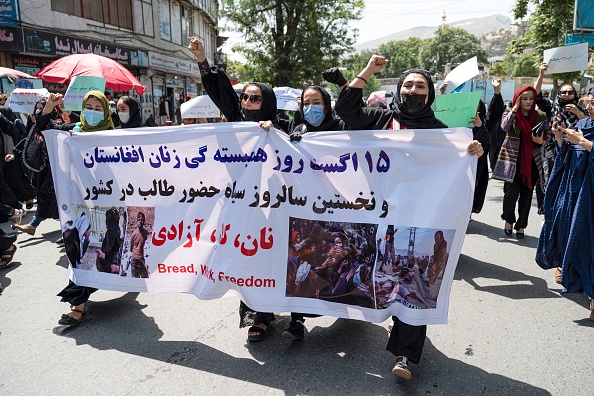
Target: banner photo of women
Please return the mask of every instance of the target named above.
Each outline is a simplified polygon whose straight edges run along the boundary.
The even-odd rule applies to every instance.
[[[108,131],[71,135],[58,131],[44,131],[54,179],[71,280],[80,285],[115,291],[191,293],[204,300],[236,295],[253,309],[264,312],[299,312],[379,322],[393,315],[412,325],[447,323],[450,290],[470,214],[475,181],[476,157],[468,155],[467,148],[472,139],[471,129],[391,130],[321,132],[307,133],[300,142],[290,142],[287,135],[273,129],[267,133],[255,123],[244,122]]]

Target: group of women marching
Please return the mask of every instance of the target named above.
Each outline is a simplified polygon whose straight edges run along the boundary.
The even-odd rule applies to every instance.
[[[580,106],[575,88],[570,84],[563,84],[554,103],[548,102],[541,94],[542,79],[547,66],[543,64],[535,87],[523,87],[516,92],[510,108],[506,110],[501,95],[501,79],[492,80],[495,93],[488,110],[482,101],[472,121],[474,141],[468,146],[468,154],[479,157],[473,212],[480,212],[484,203],[489,176],[486,150],[491,149],[493,177],[505,181],[502,214],[504,235],[524,239],[535,188],[544,221],[535,259],[542,268],[556,268],[558,281],[569,292],[582,291],[594,299],[594,263],[592,198],[594,194],[594,160],[590,154],[594,137],[594,89],[584,101],[585,107]],[[324,73],[324,79],[342,88],[334,109],[339,118],[335,118],[329,93],[318,85],[307,86],[302,93],[294,120],[278,118],[275,93],[269,84],[255,82],[246,84],[238,97],[224,71],[208,64],[201,41],[192,37],[188,49],[196,56],[205,90],[229,122],[254,121],[267,131],[274,127],[290,136],[291,141],[299,141],[304,133],[316,131],[360,130],[390,130],[448,128],[436,118],[431,107],[436,94],[430,73],[416,67],[405,71],[400,76],[392,107],[364,106],[363,90],[371,76],[383,69],[388,62],[383,56],[373,55],[364,69],[349,83],[336,68]],[[43,130],[52,128],[80,132],[92,132],[113,129],[112,113],[102,92],[92,91],[85,96],[80,120],[71,120],[70,115],[60,110],[61,95],[51,94],[47,101],[39,103],[27,124],[25,140],[12,139],[16,150],[5,160],[11,162],[15,155],[26,157],[21,160],[34,175],[35,188],[23,189],[22,199],[29,199],[30,191],[35,191],[38,204],[36,214],[28,225],[14,224],[15,228],[32,236],[43,219],[57,217],[57,204],[48,157],[43,141]],[[412,326],[394,317],[386,349],[397,357],[392,373],[406,380],[412,377],[409,362],[419,363],[426,338],[426,326]],[[67,326],[76,325],[85,319],[85,304],[95,289],[70,283],[59,295],[72,309],[60,318],[59,323]],[[247,337],[251,343],[265,340],[275,316],[269,312],[255,312],[242,302],[240,306],[241,326],[249,326]],[[121,97],[116,105],[122,129],[142,126],[139,103],[133,97]],[[82,258],[88,245],[85,217],[78,220],[75,249],[67,252],[70,260],[76,262]],[[293,311],[290,324],[282,336],[303,340],[305,318],[315,316]],[[5,258],[14,255],[14,240],[0,233],[0,267]],[[18,217],[15,206],[0,201],[0,216]],[[0,113],[0,127],[8,121],[11,115]],[[20,170],[18,182],[27,186],[24,170]],[[3,177],[0,173],[0,199],[3,195]],[[591,319],[594,320],[594,303],[590,300]]]

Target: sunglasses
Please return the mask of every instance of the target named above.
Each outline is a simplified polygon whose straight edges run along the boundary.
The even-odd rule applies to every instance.
[[[575,91],[574,90],[571,90],[567,91],[559,91],[559,94],[562,95],[570,95],[575,94]]]
[[[257,104],[262,102],[262,96],[260,95],[254,95],[256,94],[249,95],[245,93],[241,93],[240,96],[240,100],[242,101],[246,101],[248,100],[254,104]]]

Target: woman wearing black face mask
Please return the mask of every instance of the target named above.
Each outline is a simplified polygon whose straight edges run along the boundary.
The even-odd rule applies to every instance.
[[[341,92],[335,107],[336,112],[345,122],[350,129],[358,130],[367,129],[387,129],[391,130],[448,128],[445,124],[436,118],[430,107],[435,98],[435,91],[430,74],[426,70],[416,68],[405,71],[400,77],[395,97],[395,105],[393,109],[384,109],[377,107],[361,107],[362,89],[370,77],[384,68],[389,60],[377,55],[373,55],[367,65],[350,84]],[[426,326],[412,326],[401,321],[393,315],[394,322],[386,349],[397,356],[397,362],[392,371],[393,375],[409,380],[412,376],[407,361],[418,363],[421,356],[426,335]],[[480,157],[483,153],[482,145],[476,139],[468,147],[469,155],[476,155]]]
[[[188,49],[196,56],[200,71],[203,85],[208,95],[225,116],[229,122],[246,121],[258,122],[263,129],[268,130],[273,126],[289,134],[291,127],[291,121],[280,119],[277,114],[276,97],[270,85],[258,82],[249,83],[244,87],[239,99],[235,92],[230,81],[223,71],[215,67],[210,67],[206,58],[202,42],[196,38],[192,36]]]
[[[560,88],[556,99],[553,104],[552,113],[553,117],[558,116],[566,126],[566,128],[575,128],[575,126],[579,120],[587,118],[588,113],[584,107],[578,105],[579,99],[577,96],[575,88],[570,84],[563,84]]]

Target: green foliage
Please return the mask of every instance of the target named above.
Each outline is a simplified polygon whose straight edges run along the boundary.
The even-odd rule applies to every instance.
[[[391,41],[380,45],[375,52],[377,54],[386,57],[390,61],[386,67],[381,71],[380,76],[382,78],[397,78],[406,70],[415,67],[420,67],[420,56],[421,49],[429,43],[430,39],[423,40],[416,37],[413,37],[406,40],[396,41]]]
[[[484,63],[488,63],[488,54],[481,46],[480,40],[475,36],[460,28],[451,28],[446,25],[438,28],[434,36],[425,43],[421,48],[419,55],[420,66],[433,74],[437,72],[443,72],[445,63],[460,63],[477,55],[478,62]]]
[[[535,58],[538,58],[537,63],[542,60],[542,54],[544,50],[561,46],[563,43],[564,34],[572,32],[575,0],[516,0],[513,12],[516,19],[526,18],[529,12],[528,8],[530,4],[534,4],[534,10],[530,16],[527,30],[525,34],[521,34],[512,41],[508,49],[508,54],[515,55],[522,54],[527,48],[532,47],[535,53]],[[556,80],[560,80],[569,82],[579,78],[580,73],[570,73],[556,74],[552,76]]]
[[[320,83],[322,79],[322,70],[337,65],[340,57],[354,44],[357,31],[351,28],[349,21],[360,19],[364,4],[363,0],[221,0],[221,15],[233,24],[235,30],[243,33],[246,43],[235,48],[249,60],[245,71],[256,80],[270,83],[276,86],[287,86],[300,87],[309,83]]]

